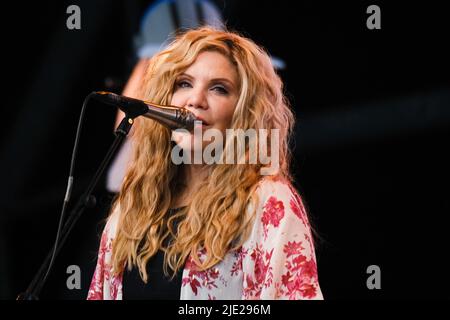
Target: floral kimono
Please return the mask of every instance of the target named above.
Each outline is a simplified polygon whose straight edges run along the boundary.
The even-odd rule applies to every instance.
[[[183,272],[180,299],[323,299],[318,280],[316,261],[310,227],[301,198],[291,184],[284,179],[267,176],[261,180],[255,191],[259,199],[256,210],[256,217],[249,237],[238,250],[229,252],[220,263],[209,269],[202,271],[197,269],[192,259],[186,261]],[[96,268],[88,294],[87,299],[122,300],[122,274],[115,276],[112,271],[111,255],[112,251],[112,242],[116,232],[120,213],[116,210],[109,218],[102,234]],[[206,253],[199,252],[200,260]],[[247,209],[252,210],[250,204]]]

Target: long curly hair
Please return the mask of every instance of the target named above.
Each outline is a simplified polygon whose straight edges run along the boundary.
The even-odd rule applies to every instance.
[[[133,139],[133,157],[127,170],[122,187],[113,205],[113,211],[118,207],[120,215],[117,233],[113,243],[113,270],[117,275],[126,268],[137,267],[144,282],[148,280],[146,269],[147,261],[161,249],[164,253],[164,272],[168,274],[168,266],[175,273],[182,268],[188,257],[192,258],[200,270],[208,269],[221,261],[228,251],[239,248],[249,235],[257,201],[255,189],[263,177],[259,169],[270,166],[261,162],[240,164],[210,164],[207,168],[209,176],[192,195],[189,205],[168,218],[167,213],[180,185],[181,165],[175,165],[171,160],[172,143],[170,130],[155,121],[137,119]],[[279,167],[277,175],[292,181],[289,171],[290,155],[288,145],[294,121],[294,116],[283,93],[283,83],[275,71],[268,54],[251,40],[234,32],[219,30],[209,27],[200,27],[180,34],[162,51],[149,60],[140,95],[142,99],[164,105],[170,104],[177,77],[193,64],[199,54],[205,51],[216,51],[227,57],[237,71],[239,78],[239,97],[232,119],[230,129],[279,129],[279,150],[270,150],[270,153],[279,152]],[[233,148],[243,143],[245,148],[244,156],[249,159],[249,144],[234,136],[226,140],[222,158]],[[202,250],[207,254],[201,260],[198,254]],[[267,145],[271,146],[271,134],[267,138]],[[175,218],[179,222],[175,230]]]

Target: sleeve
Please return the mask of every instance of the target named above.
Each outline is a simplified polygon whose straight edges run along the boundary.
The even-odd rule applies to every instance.
[[[106,226],[102,233],[98,254],[96,266],[91,282],[88,293],[87,300],[103,300],[104,285],[105,277],[105,256],[107,249],[107,231]]]
[[[249,239],[243,246],[243,262],[244,282],[243,299],[289,299],[293,300],[302,299],[323,299],[318,279],[316,260],[310,225],[300,196],[290,184],[285,182],[270,182],[262,185],[259,192],[260,201],[257,207],[254,225]]]
[[[114,275],[112,268],[111,258],[112,254],[112,243],[118,223],[118,209],[116,209],[109,218],[107,223],[102,233],[101,237],[96,266],[91,282],[88,293],[87,300],[112,300],[121,299],[122,293],[122,275],[118,276]]]

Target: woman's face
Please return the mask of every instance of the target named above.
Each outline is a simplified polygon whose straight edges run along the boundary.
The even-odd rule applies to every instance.
[[[202,131],[213,128],[219,130],[224,134],[226,129],[230,126],[232,117],[238,100],[239,92],[239,83],[238,74],[235,66],[223,54],[213,51],[206,51],[199,54],[193,64],[177,77],[173,94],[172,99],[170,104],[179,107],[184,107],[191,112],[202,121]],[[175,142],[185,151],[193,151],[194,147],[194,134],[192,130],[190,133],[177,132],[173,132],[172,137]],[[207,141],[200,144],[203,148],[211,142]]]

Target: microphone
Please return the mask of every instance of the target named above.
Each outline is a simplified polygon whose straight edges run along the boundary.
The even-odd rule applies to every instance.
[[[94,93],[93,97],[97,100],[104,103],[115,106],[121,109],[128,117],[135,118],[139,116],[143,116],[155,120],[164,125],[172,130],[183,128],[191,131],[194,127],[194,122],[196,119],[195,115],[187,109],[173,106],[164,106],[141,100],[115,94],[110,92],[99,91]]]

